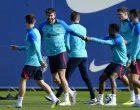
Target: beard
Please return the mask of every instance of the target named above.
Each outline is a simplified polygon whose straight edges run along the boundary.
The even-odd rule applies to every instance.
[[[55,19],[56,18],[50,19],[49,18],[47,19],[48,23],[53,23]]]

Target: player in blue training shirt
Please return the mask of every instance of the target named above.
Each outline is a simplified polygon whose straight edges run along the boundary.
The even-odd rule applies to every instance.
[[[44,69],[46,66],[42,59],[41,50],[41,36],[39,32],[35,27],[34,29],[34,25],[36,21],[35,16],[33,14],[29,14],[25,16],[27,29],[27,33],[25,41],[26,45],[25,46],[21,46],[11,45],[12,50],[25,50],[26,52],[26,60],[25,65],[22,71],[21,77],[19,90],[19,94],[18,98],[17,103],[9,106],[7,107],[11,107],[22,108],[22,104],[23,98],[25,94],[26,88],[26,81],[30,79],[32,79],[36,80],[36,83],[52,98],[52,103],[50,107],[53,108],[56,106],[59,101],[59,100],[54,94],[51,89],[49,85],[44,82],[42,73],[41,69],[41,65]]]
[[[109,35],[104,37],[101,39],[96,38],[92,37],[87,37],[86,40],[88,41],[92,41],[96,43],[102,43],[100,44],[110,45],[112,53],[113,58],[112,58],[113,60],[106,68],[102,74],[99,79],[99,95],[98,100],[96,104],[100,105],[104,105],[104,104],[103,101],[103,95],[105,87],[105,81],[108,79],[110,79],[112,92],[112,99],[109,103],[105,104],[107,106],[113,106],[117,105],[116,102],[116,84],[115,80],[117,77],[121,77],[120,78],[124,75],[125,71],[125,68],[127,60],[127,53],[126,48],[123,37],[119,34],[118,35],[119,30],[119,26],[116,24],[110,24],[109,27],[108,31]]]
[[[80,36],[78,37],[84,38],[84,37],[77,33],[68,26],[64,21],[57,19],[56,18],[56,13],[54,9],[53,8],[49,8],[44,12],[46,12],[46,16],[47,20],[40,25],[39,30],[42,36],[42,39],[44,39],[46,43],[46,49],[47,55],[49,59],[50,70],[52,74],[53,78],[53,79],[57,84],[63,88],[64,92],[64,101],[58,105],[63,106],[70,106],[71,104],[69,100],[69,93],[70,93],[74,92],[72,91],[68,88],[68,84],[66,78],[65,79],[66,62],[65,55],[66,49],[64,41],[64,37],[66,33],[67,32],[73,35]]]
[[[129,12],[127,8],[128,7],[122,7],[117,10],[118,16],[119,20],[120,18],[121,23],[120,32],[122,36],[124,39],[126,45],[127,51],[127,55],[129,58],[131,50],[132,34],[131,36],[132,28],[132,24],[129,18],[128,19],[128,14]],[[130,100],[122,104],[125,105],[130,105],[134,104],[135,100],[135,97],[133,85],[130,80],[130,71],[128,70],[130,70],[127,66],[126,71],[127,69],[127,75],[129,80],[128,84],[129,83],[128,89],[130,90]],[[122,78],[123,83],[124,82],[127,82],[127,79]],[[126,83],[125,85],[127,85]]]
[[[133,25],[132,34],[132,45],[131,50],[132,48],[130,55],[130,57],[128,61],[128,66],[130,65],[131,81],[133,83],[135,95],[135,103],[131,106],[140,106],[140,83],[139,79],[140,71],[140,24],[139,20],[140,12],[138,9],[133,9],[129,11],[129,13],[130,19]]]
[[[85,41],[78,37],[68,34],[67,34],[65,38],[66,40],[67,53],[68,52],[70,58],[69,59],[67,65],[66,74],[66,78],[68,81],[70,77],[76,68],[79,67],[79,68],[82,78],[87,86],[90,93],[90,99],[87,103],[86,101],[87,104],[91,104],[97,101],[95,97],[95,94],[94,93],[92,84],[88,75],[88,70],[87,66],[88,68],[87,59],[87,52],[85,47],[86,45]],[[79,33],[84,36],[86,36],[86,28],[79,24],[80,20],[80,14],[76,12],[72,12],[71,14],[71,18],[72,24],[69,26],[78,33]],[[63,91],[62,87],[61,89],[60,87],[56,95],[58,97],[60,97]],[[75,97],[71,97],[73,98],[71,99],[73,103],[71,104],[75,104],[76,102]],[[72,95],[77,95],[75,94],[74,94]]]

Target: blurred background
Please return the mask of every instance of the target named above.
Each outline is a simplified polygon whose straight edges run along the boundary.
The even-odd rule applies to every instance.
[[[25,43],[26,30],[25,21],[25,15],[31,13],[36,15],[37,20],[36,27],[38,28],[39,24],[45,20],[45,9],[51,7],[56,10],[57,18],[63,20],[68,24],[71,25],[70,18],[70,14],[72,11],[76,11],[80,13],[81,17],[80,23],[87,28],[87,35],[91,37],[102,37],[107,35],[108,25],[111,23],[116,23],[120,24],[120,21],[118,20],[117,11],[118,8],[124,6],[128,7],[128,9],[139,8],[140,0],[1,0],[0,3],[0,89],[7,88],[18,88],[19,84],[20,77],[25,61],[25,51],[12,51],[9,46],[13,44],[20,45],[24,45]],[[101,74],[103,70],[111,60],[112,56],[109,47],[99,44],[91,43],[87,45],[88,57],[88,61],[89,75],[92,81],[94,88],[98,88],[98,79]],[[78,69],[77,68],[70,79],[69,84],[71,88],[82,89],[86,89],[86,86],[82,80]],[[51,74],[49,68],[49,64],[47,69],[44,73],[44,77],[46,82],[53,88],[57,88],[57,86],[52,80]],[[26,83],[28,88],[39,88],[34,81],[30,81]],[[118,88],[125,89],[124,85],[118,79],[117,84]],[[43,43],[42,50],[42,55],[46,57],[45,49],[45,45]],[[107,82],[108,89],[110,86],[109,82]]]

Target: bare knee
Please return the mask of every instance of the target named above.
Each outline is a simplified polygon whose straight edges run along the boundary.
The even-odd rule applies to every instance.
[[[101,85],[104,81],[105,83],[105,81],[104,77],[100,76],[99,78],[99,82]]]
[[[53,81],[58,84],[61,84],[61,82],[58,76],[57,77],[53,77]]]
[[[36,83],[40,86],[42,86],[44,83],[44,81],[42,80],[36,80]]]
[[[20,84],[26,83],[27,79],[21,78],[20,80]]]
[[[137,82],[137,79],[131,79],[130,81],[134,84],[138,83]]]

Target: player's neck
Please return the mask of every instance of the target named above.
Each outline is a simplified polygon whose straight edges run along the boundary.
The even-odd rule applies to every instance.
[[[132,23],[134,24],[139,21],[137,18],[135,19],[133,19]]]
[[[75,24],[79,24],[79,21],[74,21],[71,23]]]
[[[27,29],[30,29],[34,27],[34,24],[31,24],[27,26]]]

